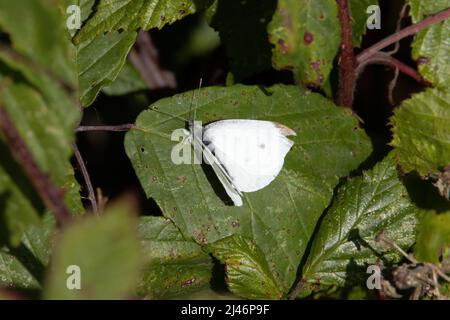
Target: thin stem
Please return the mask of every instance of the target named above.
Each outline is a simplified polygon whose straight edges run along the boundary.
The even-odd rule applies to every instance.
[[[386,47],[399,41],[404,38],[411,36],[432,25],[443,21],[450,18],[450,8],[435,15],[431,16],[396,33],[384,39],[370,47],[365,50],[358,55],[356,59],[358,64],[362,63],[373,56],[373,55]]]
[[[450,277],[448,276],[440,269],[435,265],[430,263],[428,263],[428,264],[439,276],[445,280],[450,283]]]
[[[108,126],[79,126],[76,130],[76,132],[99,131],[104,131],[119,132],[128,131],[131,129],[135,128],[135,124],[122,124],[124,125]]]
[[[409,8],[409,3],[405,2],[403,6],[397,21],[397,24],[395,33],[398,33],[401,29],[402,20],[403,20],[406,15]],[[400,43],[398,42],[396,42],[393,50],[386,52],[387,54],[392,55],[396,53],[397,53],[400,48]]]
[[[359,77],[367,66],[373,64],[387,65],[388,66],[397,69],[402,73],[410,77],[420,83],[428,84],[418,72],[413,68],[405,64],[399,60],[393,57],[386,53],[382,52],[376,52],[370,59],[366,60],[357,67],[356,72],[356,77],[359,78]]]
[[[409,255],[399,246],[392,240],[386,236],[385,235],[382,231],[377,237],[376,240],[380,242],[385,242],[383,243],[387,244],[398,251],[399,252],[408,260],[412,263],[414,264],[418,264],[419,262],[413,257]]]
[[[154,89],[175,88],[177,84],[174,74],[167,70],[163,70],[159,64],[158,53],[148,32],[144,31],[139,31],[135,47],[132,50],[129,55],[129,61],[134,65],[149,89]]]
[[[45,205],[54,215],[58,224],[62,226],[66,225],[72,218],[71,214],[65,205],[63,198],[63,191],[53,185],[48,175],[41,170],[32,155],[6,111],[1,105],[0,108],[0,131],[3,135],[9,147],[11,153],[14,158],[22,167]]]
[[[389,82],[388,91],[388,95],[389,103],[393,106],[395,105],[394,94],[394,90],[397,84],[398,78],[400,73],[398,68],[395,68],[394,76],[390,83]]]
[[[339,65],[339,88],[337,100],[338,104],[346,107],[351,108],[353,104],[353,94],[355,83],[355,58],[353,50],[352,35],[352,28],[348,0],[337,0],[339,11],[339,18],[341,25],[341,43]]]
[[[73,147],[74,153],[79,167],[82,173],[86,187],[88,191],[88,198],[91,204],[92,210],[97,216],[99,212],[97,203],[94,190],[91,181],[90,177],[83,159],[78,147],[74,142]]]
[[[409,255],[399,246],[392,240],[386,236],[385,236],[383,232],[377,236],[377,241],[383,242],[387,244],[395,249],[399,252],[409,261],[414,264],[419,264],[420,262],[413,257],[414,256]],[[433,270],[441,277],[448,282],[450,282],[450,277],[445,274],[441,269],[435,265],[431,263],[426,263],[426,264],[429,268]]]

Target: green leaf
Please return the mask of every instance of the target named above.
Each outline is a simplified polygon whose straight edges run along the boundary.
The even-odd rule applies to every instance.
[[[101,89],[106,86],[111,85],[120,74],[126,62],[127,57],[137,37],[137,32],[115,32],[105,35],[101,34],[76,45],[77,54],[77,60],[78,78],[80,89],[79,95],[82,105],[86,107],[93,103]],[[95,1],[87,0],[79,0],[82,21],[86,20],[92,12]],[[118,85],[131,86],[119,80]]]
[[[420,261],[426,262],[439,263],[439,255],[443,253],[446,248],[450,248],[450,212],[437,213],[430,211],[431,212],[426,212],[420,222],[418,233],[417,243],[415,247],[415,257]]]
[[[368,17],[369,17],[367,13],[367,8],[372,5],[378,5],[378,0],[350,0],[350,6],[352,23],[352,27],[353,45],[356,47],[360,47],[362,39],[362,37],[366,32],[366,25]]]
[[[450,29],[450,20],[448,19],[440,23],[434,25],[421,31],[416,35],[412,44],[412,58],[417,61],[420,74],[427,80],[436,86],[449,89],[450,73],[450,43],[449,39]],[[410,13],[415,24],[429,15],[435,14],[445,9],[450,8],[450,0],[435,0],[431,1],[417,0],[409,0],[411,8]]]
[[[199,245],[191,240],[185,240],[179,230],[167,219],[160,217],[150,217],[141,217],[139,227],[142,239],[141,243],[143,247],[143,258],[145,262],[145,267],[143,275],[138,287],[138,294],[153,299],[165,299],[181,295],[186,295],[200,290],[208,286],[212,275],[212,262],[210,257],[204,253]]]
[[[145,83],[138,72],[135,68],[131,63],[125,63],[121,71],[117,77],[112,83],[107,86],[103,87],[102,91],[107,94],[111,96],[124,95],[135,92],[148,89],[147,85]]]
[[[13,287],[19,289],[39,289],[40,285],[38,281],[27,269],[21,262],[21,261],[4,249],[0,249],[0,287]]]
[[[406,249],[413,245],[415,237],[415,229],[417,222],[418,210],[409,198],[405,187],[399,177],[394,159],[390,154],[372,170],[364,172],[362,177],[352,178],[339,188],[337,196],[331,207],[325,215],[314,238],[308,258],[303,268],[303,279],[307,282],[313,284],[342,286],[356,282],[364,286],[367,275],[366,270],[368,265],[376,264],[381,258],[386,263],[392,263],[400,260],[397,252],[385,244],[376,241],[376,236],[381,232],[402,248]]]
[[[394,147],[399,162],[405,172],[416,171],[423,177],[431,173],[438,173],[444,167],[450,163],[450,93],[436,89],[429,89],[424,92],[414,95],[411,99],[404,101],[400,107],[395,110],[394,115],[391,119],[394,135],[392,143]]]
[[[75,68],[75,53],[69,40],[65,25],[65,21],[63,17],[55,4],[47,1],[20,1],[0,0],[0,29],[9,35],[12,41],[12,46],[14,50],[32,60],[36,64],[44,66],[47,71],[74,87],[77,79],[73,77]]]
[[[128,31],[135,31],[139,29],[148,30],[152,28],[157,28],[161,29],[164,25],[172,23],[186,16],[199,11],[205,8],[210,4],[211,0],[124,0],[120,1],[112,0],[100,0],[96,6],[94,14],[80,31],[75,38],[75,42],[78,43],[92,39],[107,32],[123,30]]]
[[[44,291],[44,298],[49,299],[118,299],[130,297],[135,287],[140,268],[140,258],[141,254],[137,234],[137,222],[130,207],[124,203],[119,203],[107,209],[100,217],[92,216],[86,217],[77,221],[63,231],[58,240],[53,254],[51,267],[48,271],[48,277]],[[75,283],[75,278],[79,275],[81,289],[70,290],[67,285]],[[78,266],[80,273],[70,271],[69,266]]]
[[[271,68],[271,46],[268,41],[267,26],[271,19],[275,10],[277,4],[276,0],[268,0],[264,1],[256,0],[238,1],[218,0],[210,23],[219,33],[221,40],[225,47],[228,56],[230,60],[230,68],[238,82],[251,74],[266,70]]]
[[[410,6],[410,15],[414,23],[421,21],[425,16],[435,14],[441,11],[450,7],[450,0],[407,0]]]
[[[9,34],[12,45],[0,43],[0,84],[2,88],[0,95],[0,104],[5,108],[41,169],[49,174],[54,184],[63,189],[66,205],[75,215],[83,212],[78,185],[74,177],[73,169],[69,161],[72,154],[72,143],[74,139],[74,130],[80,119],[80,112],[76,103],[76,71],[73,62],[75,55],[68,36],[64,30],[65,22],[57,7],[47,2],[28,1],[17,7],[18,2],[0,1],[0,30]],[[37,223],[45,210],[33,187],[9,154],[6,145],[0,141],[2,156],[0,160],[0,193],[4,200],[2,218],[6,230],[10,235],[10,243],[18,246],[23,232],[30,224]],[[19,11],[24,13],[28,19],[27,26],[23,30],[23,21],[19,19],[12,19]],[[31,34],[21,34],[30,27]],[[34,39],[27,39],[31,35]]]
[[[147,110],[141,113],[136,122],[137,127],[126,134],[125,148],[147,197],[155,199],[166,217],[171,219],[187,239],[194,238],[199,244],[208,244],[235,234],[243,236],[255,242],[262,252],[277,283],[282,285],[281,291],[286,292],[294,280],[298,264],[305,250],[320,215],[328,205],[339,177],[344,176],[357,167],[370,153],[370,143],[364,132],[358,128],[357,121],[348,110],[338,108],[331,102],[318,94],[310,93],[301,93],[297,87],[280,85],[269,88],[236,85],[228,87],[211,87],[198,90],[195,101],[197,117],[205,123],[222,119],[256,119],[276,121],[293,129],[297,134],[294,147],[287,155],[282,172],[269,186],[257,192],[244,194],[244,207],[230,206],[228,197],[209,166],[193,165],[175,165],[171,159],[171,150],[179,142],[171,141],[171,134],[175,129],[184,128],[186,124],[178,117],[187,117],[194,92],[188,92],[158,101],[150,107],[163,111]]]
[[[126,61],[127,56],[133,45],[136,39],[137,32],[116,32],[110,34],[97,36],[94,40],[84,42],[77,46],[78,52],[78,62],[80,93],[80,99],[83,106],[88,106],[93,103],[100,90],[105,86],[113,83],[121,71]]]
[[[277,283],[273,276],[265,258],[264,253],[251,241],[239,236],[231,236],[207,246],[205,249],[209,251],[226,266],[227,283],[230,290],[237,295],[250,299],[280,299],[284,293],[279,289],[283,286]]]
[[[274,45],[272,62],[275,68],[293,70],[296,79],[306,85],[319,87],[325,84],[331,71],[335,57],[339,50],[340,38],[340,26],[338,15],[337,5],[335,1],[323,0],[279,0],[277,9],[273,18],[268,27],[270,42]]]
[[[13,287],[19,289],[40,289],[43,276],[44,268],[48,263],[51,251],[51,242],[55,228],[55,222],[52,215],[47,214],[40,223],[30,226],[24,231],[21,245],[16,248],[4,245],[0,247],[0,287]]]

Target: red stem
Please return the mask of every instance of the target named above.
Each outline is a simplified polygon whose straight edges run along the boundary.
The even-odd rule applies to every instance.
[[[361,74],[367,65],[374,64],[386,65],[392,68],[397,69],[402,73],[410,77],[420,83],[429,84],[417,71],[417,70],[407,65],[395,58],[386,53],[382,52],[377,52],[369,59],[365,61],[357,67],[356,71],[357,79]]]
[[[72,217],[63,200],[63,191],[52,184],[49,176],[40,169],[32,155],[6,111],[1,105],[0,108],[0,131],[3,135],[9,147],[11,153],[15,160],[20,164],[43,201],[46,206],[54,215],[58,224],[62,226],[67,224],[71,219]]]
[[[135,67],[148,87],[148,88],[153,90],[158,89],[171,89],[176,88],[177,85],[175,75],[170,71],[162,69],[159,62],[157,49],[156,49],[149,33],[145,31],[140,31],[138,34],[135,46],[131,51],[129,55],[129,60]]]
[[[355,75],[355,58],[353,50],[352,35],[352,28],[348,0],[337,0],[339,11],[339,18],[341,25],[341,43],[339,63],[339,88],[337,100],[337,104],[350,108],[353,106],[353,94],[356,76]]]
[[[357,57],[357,63],[360,64],[367,60],[375,54],[381,50],[397,42],[406,37],[413,35],[426,28],[432,25],[443,21],[450,18],[450,8],[449,8],[435,15],[431,16],[396,33],[384,39],[360,53]]]

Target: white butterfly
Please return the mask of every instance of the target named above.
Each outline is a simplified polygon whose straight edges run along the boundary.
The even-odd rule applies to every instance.
[[[242,192],[252,192],[260,190],[270,184],[280,172],[283,166],[285,157],[294,143],[285,136],[296,135],[293,130],[281,124],[275,122],[258,120],[232,119],[214,122],[203,128],[195,127],[197,122],[189,122],[189,131],[185,130],[185,142],[192,143],[195,150],[202,150],[203,156],[207,164],[211,165],[214,171],[226,192],[236,206],[242,206]],[[193,132],[201,132],[200,137]]]

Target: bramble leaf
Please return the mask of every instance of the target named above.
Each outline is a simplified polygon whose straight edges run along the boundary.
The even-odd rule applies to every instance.
[[[117,203],[109,208],[100,217],[94,216],[85,217],[77,221],[65,229],[59,237],[53,253],[51,266],[48,270],[46,285],[44,289],[44,298],[49,299],[117,299],[130,297],[133,292],[140,269],[141,252],[137,235],[137,222],[129,205],[124,203]]]
[[[314,286],[318,284],[325,286],[334,285],[341,286],[355,284],[364,285],[367,278],[366,270],[369,265],[377,264],[377,261],[382,260],[386,263],[392,263],[399,260],[399,253],[386,244],[375,239],[381,233],[406,250],[414,244],[417,218],[419,211],[409,198],[407,191],[400,178],[392,155],[388,155],[383,161],[378,163],[372,170],[364,172],[362,177],[352,178],[339,188],[338,193],[331,207],[326,213],[314,238],[308,258],[303,268],[303,280]],[[305,286],[304,291],[311,289]]]
[[[301,0],[297,1],[285,0],[280,0],[273,18],[268,27],[270,42],[274,45],[272,61],[275,68],[293,70],[296,79],[306,85],[319,87],[325,84],[331,71],[335,57],[339,50],[340,38],[340,26],[336,1],[325,0]]]
[[[442,168],[450,163],[450,93],[436,89],[429,89],[424,92],[414,95],[411,99],[404,101],[400,107],[395,110],[394,115],[391,119],[394,135],[392,144],[395,148],[396,155],[401,166],[405,172],[417,171],[423,177],[429,174],[438,174]]]
[[[161,29],[164,25],[172,23],[186,16],[199,11],[207,7],[212,2],[209,0],[124,0],[120,1],[112,0],[100,0],[95,7],[95,12],[75,38],[75,42],[78,43],[90,40],[102,34],[122,30],[127,31],[148,30],[152,28],[157,28]]]
[[[212,275],[212,263],[211,259],[207,254],[203,252],[200,246],[192,240],[185,240],[179,230],[168,220],[162,217],[155,217],[149,216],[140,218],[139,228],[142,240],[141,244],[143,248],[143,258],[145,263],[145,267],[138,288],[138,295],[145,296],[154,299],[165,299],[195,292],[200,290],[208,286]]]
[[[328,205],[339,177],[346,175],[366,158],[370,151],[370,143],[366,135],[358,127],[357,121],[349,111],[337,108],[332,102],[315,93],[301,93],[296,86],[275,86],[267,89],[254,86],[235,85],[230,87],[212,87],[201,89],[195,98],[196,114],[205,123],[222,119],[233,118],[270,120],[284,124],[296,131],[293,149],[288,153],[282,172],[269,186],[257,192],[244,194],[244,207],[230,206],[230,200],[209,166],[205,165],[175,165],[171,159],[171,151],[178,141],[171,141],[171,134],[176,129],[185,128],[185,123],[179,118],[187,117],[193,92],[188,92],[158,101],[148,110],[141,113],[136,122],[136,128],[127,133],[125,139],[125,148],[143,188],[148,197],[154,198],[167,218],[171,219],[180,230],[186,239],[194,239],[200,244],[209,244],[232,235],[240,235],[252,241],[262,252],[281,292],[285,293],[294,281],[297,267],[321,213]]]
[[[436,86],[449,90],[450,74],[450,40],[448,35],[450,34],[450,19],[444,21],[433,25],[421,31],[416,35],[412,44],[412,58],[417,61],[420,74],[427,80]],[[411,8],[410,14],[415,24],[429,15],[435,14],[444,9],[450,8],[450,0],[435,0],[431,1],[419,0],[409,0]]]

